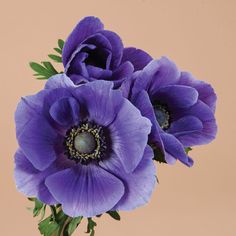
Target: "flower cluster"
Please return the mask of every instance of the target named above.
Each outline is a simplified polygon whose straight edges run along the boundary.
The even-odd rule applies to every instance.
[[[44,67],[35,63],[30,66],[39,74],[50,77],[47,81],[43,90],[34,95],[23,97],[19,103],[15,114],[16,132],[19,148],[15,155],[15,179],[18,190],[28,196],[43,204],[51,206],[55,215],[64,214],[68,217],[55,226],[51,221],[43,221],[45,228],[41,227],[41,233],[47,235],[44,230],[53,225],[58,236],[63,230],[67,229],[67,235],[71,235],[73,231],[77,226],[83,217],[88,218],[88,230],[93,236],[95,223],[91,218],[107,213],[117,219],[117,211],[134,209],[148,202],[155,186],[156,180],[156,170],[153,160],[170,164],[175,163],[177,159],[187,166],[193,166],[193,161],[188,155],[188,151],[195,145],[207,144],[215,138],[217,128],[214,114],[215,110],[216,96],[212,87],[207,83],[197,80],[189,73],[180,71],[172,61],[165,57],[155,60],[144,51],[131,47],[125,49],[119,36],[115,33],[104,29],[102,22],[96,17],[86,17],[76,26],[64,44],[60,43],[56,51],[61,53],[61,59],[57,56],[50,56],[58,62],[62,60],[64,67],[64,72],[59,74],[49,62],[43,62]],[[77,225],[71,230],[72,224],[77,218]]]

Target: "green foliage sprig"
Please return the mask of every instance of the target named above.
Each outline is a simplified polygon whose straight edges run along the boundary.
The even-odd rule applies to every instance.
[[[47,61],[42,61],[40,64],[35,62],[30,62],[29,64],[31,68],[34,72],[37,72],[33,75],[37,78],[36,79],[42,80],[47,79],[56,74],[58,74],[62,72],[58,72],[52,64],[51,62]],[[53,61],[58,63],[62,63],[62,52],[64,45],[64,41],[61,39],[59,39],[58,42],[58,47],[55,47],[54,50],[59,54],[57,55],[53,54],[49,54],[48,57],[53,60]]]

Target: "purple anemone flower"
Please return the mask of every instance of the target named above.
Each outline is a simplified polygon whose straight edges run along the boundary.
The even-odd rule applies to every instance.
[[[154,151],[147,145],[148,135],[151,130],[151,122],[146,118],[142,116],[139,110],[123,97],[121,91],[111,89],[114,83],[107,81],[95,81],[78,86],[74,86],[70,79],[63,74],[52,77],[47,83],[45,89],[35,95],[24,97],[18,105],[15,116],[16,130],[19,148],[15,156],[15,179],[18,190],[28,196],[34,196],[46,204],[61,204],[64,212],[71,217],[81,216],[90,217],[101,214],[110,210],[130,210],[146,203],[149,199],[155,184],[155,168],[152,160]]]
[[[72,80],[76,84],[99,79],[108,80],[113,80],[115,87],[119,87],[122,81],[129,77],[135,70],[140,70],[153,59],[147,53],[139,49],[133,48],[124,48],[120,37],[115,33],[104,29],[102,22],[98,18],[92,17],[86,17],[78,23],[66,41],[64,46],[62,56],[65,72]]]
[[[170,164],[174,163],[177,159],[189,166],[193,166],[193,160],[185,153],[185,148],[197,145],[206,144],[212,141],[215,137],[217,130],[214,114],[215,110],[216,96],[212,87],[207,83],[195,79],[188,73],[179,71],[175,64],[167,58],[163,57],[159,60],[153,60],[142,70],[135,72],[130,80],[125,81],[122,86],[124,96],[128,97],[137,108],[139,108],[142,114],[150,119],[152,123],[152,130],[149,138],[149,142],[160,155],[158,160],[166,162]]]

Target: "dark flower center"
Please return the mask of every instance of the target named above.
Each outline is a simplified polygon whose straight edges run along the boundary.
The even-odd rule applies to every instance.
[[[81,153],[85,153],[89,154],[93,152],[97,146],[95,137],[89,132],[81,132],[83,133],[78,133],[74,139],[74,146],[77,151]]]
[[[105,51],[99,48],[95,48],[97,49],[87,50],[85,49],[81,51],[84,51],[88,53],[88,57],[84,60],[85,64],[97,67],[104,69],[106,69],[106,62],[108,55],[107,51]]]
[[[154,105],[154,110],[156,118],[160,126],[163,130],[168,129],[170,125],[170,114],[166,107],[167,106],[156,104],[158,105]]]
[[[65,152],[69,159],[79,162],[83,164],[87,164],[91,161],[96,160],[100,160],[106,150],[106,146],[105,137],[102,127],[88,122],[85,122],[78,126],[75,126],[68,130],[64,142],[66,151]]]

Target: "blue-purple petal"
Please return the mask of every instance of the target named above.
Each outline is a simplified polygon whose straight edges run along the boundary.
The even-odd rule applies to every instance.
[[[113,123],[109,127],[111,134],[111,140],[113,141],[112,148],[113,150],[119,158],[125,169],[127,173],[132,172],[137,166],[141,160],[143,155],[144,150],[146,146],[148,138],[148,134],[150,133],[151,129],[151,122],[145,117],[141,116],[140,111],[127,100],[125,100],[116,117]]]
[[[45,89],[49,89],[62,88],[66,88],[75,87],[75,84],[73,82],[66,74],[62,73],[63,74],[58,74],[53,76],[48,79],[45,85]]]
[[[16,134],[17,137],[19,137],[27,124],[34,116],[40,115],[43,109],[43,105],[45,98],[49,92],[50,91],[48,91],[43,90],[38,93],[34,95],[30,96],[22,97],[21,100],[17,106],[17,108],[15,114]]]
[[[94,81],[94,80],[98,79],[105,80],[109,79],[112,75],[112,71],[111,71],[107,69],[103,69],[99,67],[88,65],[87,64],[86,68],[89,74],[90,78],[91,79]],[[95,78],[97,79],[93,79],[91,78]]]
[[[23,130],[18,138],[18,142],[28,160],[32,163],[35,168],[42,171],[49,167],[56,159],[57,157],[55,149],[55,145],[60,141],[60,137],[50,125],[46,119],[42,116],[34,116],[25,126]]]
[[[72,217],[82,216],[87,217],[92,217],[103,213],[112,209],[119,200],[120,200],[124,193],[124,185],[118,178],[94,164],[86,165],[82,165],[78,164],[72,168],[68,169],[58,172],[53,175],[49,176],[46,180],[46,185],[55,199],[62,204],[62,208],[64,212],[68,215]]]
[[[25,156],[22,151],[23,150],[18,150],[15,155],[15,164],[14,175],[16,183],[16,186],[18,191],[23,193],[24,194],[28,197],[37,197],[38,199],[46,204],[57,204],[58,202],[56,201],[48,190],[44,182],[45,178],[49,175],[55,172],[55,168],[47,168],[46,170],[42,171],[37,170]]]
[[[54,103],[50,108],[49,112],[52,118],[60,125],[66,127],[70,127],[78,123],[79,119],[79,106],[78,102],[75,98],[71,97],[67,98],[62,98]]]
[[[134,74],[135,80],[135,82],[133,88],[133,92],[134,94],[140,91],[140,90],[145,89],[149,94],[151,96],[157,92],[161,87],[164,87],[168,85],[172,85],[177,83],[179,79],[180,73],[180,72],[174,63],[167,58],[165,57],[160,58],[162,59],[156,60],[152,60],[143,70],[139,71],[138,71]]]
[[[197,90],[199,95],[199,99],[203,102],[208,105],[213,112],[213,113],[215,112],[216,100],[217,99],[214,90],[211,85],[203,81],[195,79],[190,73],[186,72],[182,72],[180,77],[179,84],[193,87]]]
[[[181,136],[182,135],[188,135],[193,133],[197,131],[201,131],[203,128],[203,124],[201,120],[195,116],[183,116],[183,117],[177,120],[172,122],[170,128],[166,131],[171,134],[172,134],[177,137]]]
[[[94,17],[90,16],[92,17],[86,17],[78,23],[72,32],[69,36],[64,45],[63,50],[62,56],[64,67],[67,64],[73,52],[81,42],[82,42],[88,37],[103,29],[103,25],[101,21],[98,18]]]
[[[129,62],[126,62],[124,63],[119,67],[115,70],[113,71],[111,80],[114,82],[114,86],[115,88],[120,86],[123,81],[126,80],[130,79],[134,70],[134,69],[133,65]]]
[[[197,102],[198,98],[198,94],[197,90],[193,88],[188,86],[178,85],[168,85],[170,86],[163,87],[158,90],[153,96],[152,99],[162,104],[166,104],[170,109],[172,108],[176,109],[189,107],[193,105]]]
[[[86,109],[88,114],[88,119],[100,125],[104,126],[108,126],[115,118],[119,109],[122,104],[124,100],[121,92],[117,90],[113,90],[113,82],[102,81],[96,81],[92,82],[82,85],[75,91],[75,95],[78,99],[80,105]]]
[[[213,113],[209,106],[204,103],[205,102],[199,101],[196,104],[190,108],[176,114],[180,117],[189,116],[194,116],[201,121],[202,125],[202,129],[198,130],[195,130],[194,132],[186,134],[181,134],[177,135],[177,137],[181,142],[185,146],[192,146],[206,144],[212,141],[216,137],[217,129],[216,121]]]
[[[161,136],[165,149],[166,156],[165,158],[168,164],[172,164],[173,159],[177,159],[179,160],[186,165],[190,167],[193,165],[193,162],[191,158],[186,155],[188,154],[186,154],[183,146],[178,139],[173,136],[174,135],[168,134],[163,132],[162,134],[161,132]],[[172,161],[168,163],[168,160]]]
[[[143,50],[132,47],[127,47],[129,48],[124,48],[123,53],[122,62],[124,62],[128,61],[132,63],[135,71],[140,70],[142,70],[152,59],[152,58],[149,54],[144,51]]]
[[[152,160],[153,156],[153,151],[148,145],[145,149],[142,159],[137,167],[133,172],[129,173],[125,171],[119,158],[114,154],[110,159],[106,161],[100,162],[100,165],[105,169],[118,177],[123,183],[125,187],[125,192],[123,196],[113,209],[114,210],[131,210],[147,203],[150,198],[154,188],[156,181],[155,174],[155,168],[154,164]]]
[[[102,31],[98,32],[103,35],[109,40],[112,47],[111,50],[112,54],[111,65],[111,69],[114,69],[119,66],[123,53],[123,44],[119,36],[115,33],[111,31],[106,30],[102,30]]]

